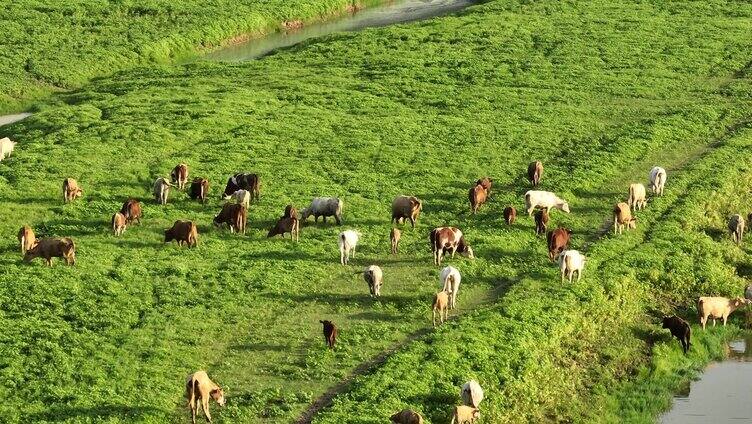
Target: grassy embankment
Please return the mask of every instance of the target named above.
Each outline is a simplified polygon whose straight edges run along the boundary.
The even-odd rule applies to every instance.
[[[0,130],[20,142],[14,158],[0,163],[2,224],[0,295],[2,307],[2,412],[9,421],[160,421],[185,419],[181,381],[189,371],[204,367],[229,390],[229,405],[215,417],[226,422],[290,422],[315,397],[384,350],[427,330],[429,297],[439,287],[425,237],[431,227],[451,223],[465,230],[480,259],[450,261],[464,273],[460,311],[488,304],[400,351],[319,417],[320,422],[383,422],[384,416],[406,403],[421,410],[434,422],[442,422],[461,382],[475,375],[488,390],[484,421],[602,417],[616,402],[600,394],[647,362],[646,341],[655,329],[647,312],[673,303],[685,305],[696,291],[737,292],[741,283],[732,266],[747,257],[716,233],[713,240],[692,231],[686,233],[713,249],[674,253],[693,246],[671,222],[701,214],[683,196],[704,194],[716,179],[708,167],[717,167],[721,184],[749,167],[748,138],[722,134],[750,116],[749,76],[744,72],[751,12],[748,6],[704,7],[706,3],[631,4],[616,6],[609,3],[525,4],[499,1],[475,8],[461,16],[332,37],[249,64],[201,64],[126,72],[93,83],[26,121]],[[570,200],[573,214],[554,213],[553,222],[575,229],[574,247],[591,242],[585,280],[572,286],[562,285],[527,217],[509,229],[501,223],[501,211],[508,203],[521,207],[524,166],[535,157],[547,163],[544,186]],[[249,236],[239,237],[210,227],[220,201],[201,207],[177,192],[165,208],[148,202],[150,183],[180,160],[191,164],[192,174],[211,178],[214,198],[229,173],[254,170],[263,178],[262,201],[251,208]],[[288,202],[302,207],[314,195],[340,195],[345,201],[345,227],[361,229],[365,238],[352,267],[337,265],[336,235],[341,228],[307,225],[299,244],[263,239],[266,229]],[[636,233],[598,241],[599,229],[632,180],[643,181],[654,163],[667,164],[671,176],[666,197],[651,202]],[[73,236],[79,245],[79,263],[73,268],[22,265],[12,238],[21,224],[32,224],[39,234]],[[388,256],[389,200],[402,192],[423,197],[426,211],[415,231],[405,231],[401,256]],[[108,233],[106,221],[128,195],[145,199],[145,222],[117,240]],[[199,248],[185,251],[161,244],[161,230],[182,217],[197,220],[202,236]],[[467,183],[487,173],[497,180],[491,203],[476,217],[468,216]],[[372,302],[357,270],[372,262],[383,266],[386,276],[383,300]],[[331,317],[342,329],[341,344],[333,353],[323,349],[318,320]],[[73,205],[60,205],[60,181],[70,175],[86,188],[85,199]],[[719,202],[705,225],[719,232],[732,205]],[[735,168],[722,158],[737,152],[744,162]],[[714,345],[698,336],[696,346]],[[719,136],[725,142],[705,150]]]

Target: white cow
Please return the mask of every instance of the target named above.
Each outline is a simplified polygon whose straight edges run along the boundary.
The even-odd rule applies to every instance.
[[[338,239],[339,248],[341,256],[341,264],[345,265],[349,262],[350,252],[352,252],[353,258],[355,253],[355,248],[359,240],[361,234],[355,230],[346,230],[341,232]]]
[[[582,271],[585,265],[586,257],[576,250],[566,250],[561,252],[558,259],[561,273],[561,281],[564,282],[565,274],[568,278],[571,284],[574,272],[577,271],[577,281],[579,282],[581,277]]]
[[[649,178],[651,183],[651,188],[654,194],[659,195],[663,195],[664,189],[665,184],[667,179],[667,175],[666,170],[660,167],[656,166],[650,170]]]
[[[240,189],[228,196],[225,196],[224,199],[231,199],[238,204],[242,204],[248,209],[250,208],[251,192],[243,189]]]
[[[370,294],[374,297],[380,297],[380,289],[383,283],[383,271],[378,265],[372,265],[368,267],[363,271],[364,279],[368,285]]]
[[[568,205],[568,203],[551,192],[546,191],[530,190],[525,193],[525,204],[528,215],[529,214],[530,216],[536,207],[552,209],[553,208],[559,209],[566,213],[570,212]]]
[[[17,143],[12,141],[7,137],[0,139],[0,162],[7,157],[10,157],[12,152],[14,148]]]
[[[167,203],[170,188],[172,185],[166,178],[160,177],[156,179],[153,188],[153,192],[155,199],[159,204],[163,205]]]
[[[478,382],[474,380],[470,380],[463,385],[461,391],[461,397],[465,405],[475,407],[473,408],[478,408],[480,403],[484,397],[484,393],[481,387]]]
[[[447,266],[440,272],[440,284],[442,284],[443,289],[449,296],[449,307],[452,309],[456,308],[456,301],[461,280],[461,274],[457,269],[451,266]]]
[[[646,189],[644,185],[639,183],[635,183],[629,185],[629,195],[627,203],[632,210],[641,210],[645,207],[646,203]]]

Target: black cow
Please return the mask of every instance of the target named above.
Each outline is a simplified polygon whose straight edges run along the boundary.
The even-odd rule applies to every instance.
[[[224,191],[223,198],[227,198],[235,192],[242,189],[250,192],[251,200],[259,200],[260,190],[259,188],[260,182],[258,175],[251,173],[247,174],[243,173],[238,173],[228,179],[226,187]]]

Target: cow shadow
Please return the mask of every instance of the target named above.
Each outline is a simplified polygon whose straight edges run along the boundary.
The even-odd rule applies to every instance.
[[[724,239],[728,237],[728,240],[731,240],[730,236],[728,236],[727,232],[717,228],[708,226],[706,226],[701,228],[702,233],[703,232],[716,242],[720,242],[724,240]]]
[[[79,419],[96,417],[98,419],[116,419],[126,421],[139,421],[149,416],[160,415],[166,415],[168,411],[153,407],[147,406],[136,406],[106,404],[90,407],[51,406],[46,411],[30,415],[29,422],[50,421],[50,422],[62,420],[69,418]]]
[[[363,288],[363,293],[355,294],[329,293],[288,294],[280,295],[267,295],[276,298],[281,298],[298,303],[309,303],[313,302],[334,305],[361,305],[367,302],[377,302],[394,306],[400,309],[413,306],[418,301],[415,296],[397,295],[383,295],[375,300],[368,292],[367,288],[364,283]]]
[[[349,319],[360,320],[377,321],[381,321],[398,322],[402,320],[400,316],[395,315],[382,312],[371,311],[359,312],[361,313],[352,314],[348,316]],[[380,299],[376,300],[379,301]]]
[[[274,352],[285,351],[289,353],[290,347],[285,345],[278,344],[260,343],[249,343],[247,344],[239,344],[231,345],[230,349],[237,351],[252,352]]]

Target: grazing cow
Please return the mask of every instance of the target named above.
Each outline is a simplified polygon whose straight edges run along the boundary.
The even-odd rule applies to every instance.
[[[641,210],[645,207],[646,203],[646,189],[644,185],[639,183],[634,183],[629,185],[629,195],[627,203],[634,210]]]
[[[698,299],[697,306],[698,312],[703,330],[705,329],[708,317],[713,320],[713,327],[716,323],[716,319],[721,318],[723,319],[723,325],[725,326],[729,315],[739,308],[750,303],[750,301],[741,297],[730,299],[723,297],[701,297]]]
[[[449,297],[448,293],[444,291],[440,291],[434,295],[434,299],[432,305],[432,312],[433,326],[436,327],[436,321],[435,323],[436,314],[438,313],[440,319],[440,323],[443,324],[448,318],[449,301]]]
[[[323,326],[323,331],[325,342],[330,349],[333,349],[335,345],[338,331],[336,325],[332,322],[328,320],[321,320],[319,321]]]
[[[746,286],[744,294],[745,299],[752,301],[752,284]]]
[[[525,204],[526,210],[529,215],[530,216],[536,207],[545,208],[554,208],[559,209],[566,213],[570,212],[568,204],[566,201],[561,199],[551,192],[543,191],[531,190],[525,193]]]
[[[422,416],[418,413],[409,409],[404,409],[394,414],[390,417],[390,421],[396,424],[423,424],[423,420]]]
[[[313,199],[309,207],[305,208],[301,211],[301,220],[305,221],[309,216],[314,215],[314,220],[316,223],[321,215],[325,224],[326,222],[326,218],[332,216],[335,218],[337,225],[341,225],[342,221],[342,215],[343,203],[340,199],[332,197],[318,197]]]
[[[654,194],[659,195],[663,195],[664,191],[664,187],[667,179],[667,175],[666,170],[660,167],[656,166],[651,169],[649,175],[649,179],[651,184],[651,188]]]
[[[535,231],[536,235],[546,234],[547,227],[550,217],[548,212],[548,208],[542,208],[535,212],[534,216],[535,224]]]
[[[10,157],[17,143],[12,141],[7,137],[0,139],[0,161],[4,160],[5,158]]]
[[[376,297],[380,297],[380,289],[383,284],[383,273],[380,267],[375,265],[371,265],[363,271],[363,275],[364,279],[368,285],[371,296]]]
[[[455,406],[452,416],[451,424],[472,424],[480,418],[479,409],[464,405],[459,406]]]
[[[228,196],[224,196],[224,199],[227,200],[232,199],[233,202],[244,205],[246,208],[250,208],[250,202],[252,198],[251,192],[247,190],[241,190],[236,191]]]
[[[438,227],[433,230],[430,235],[430,239],[435,265],[440,265],[444,252],[450,251],[453,259],[455,252],[459,252],[464,256],[470,259],[474,259],[474,253],[471,247],[465,240],[463,233],[458,229],[454,227]]]
[[[189,188],[189,197],[194,200],[198,200],[204,203],[206,202],[208,197],[209,183],[207,179],[203,178],[195,178],[192,182]]]
[[[440,282],[443,288],[442,290],[448,294],[450,301],[450,308],[452,309],[456,308],[456,301],[461,280],[461,274],[457,269],[451,266],[447,266],[440,272]]]
[[[338,239],[338,243],[341,256],[341,264],[346,265],[349,261],[351,251],[354,259],[355,248],[359,240],[360,234],[357,230],[346,230],[341,232]]]
[[[483,177],[482,179],[478,179],[475,184],[478,185],[482,186],[486,190],[488,195],[490,196],[491,186],[492,188],[493,181],[494,180],[489,177]]]
[[[65,203],[73,201],[77,198],[82,196],[83,191],[78,185],[76,180],[71,178],[65,178],[63,184],[63,194]]]
[[[72,239],[65,237],[67,238],[44,238],[38,241],[31,249],[27,250],[24,257],[24,261],[29,262],[37,257],[41,257],[45,259],[48,266],[51,266],[51,258],[55,257],[59,257],[64,259],[68,265],[75,265],[75,245]]]
[[[142,216],[142,212],[139,200],[132,199],[128,199],[123,205],[120,211],[121,214],[125,216],[127,225],[135,221],[140,224],[140,219]]]
[[[743,217],[739,214],[734,214],[729,218],[728,225],[728,229],[733,241],[738,244],[741,244],[745,227],[745,222]]]
[[[214,225],[219,227],[226,223],[229,226],[231,233],[236,232],[245,234],[247,215],[247,210],[245,206],[241,204],[226,203],[218,215],[214,217],[213,221]]]
[[[533,187],[537,187],[540,183],[543,173],[543,164],[539,161],[534,161],[529,164],[527,172],[528,179],[531,183]]]
[[[621,202],[614,206],[613,213],[613,222],[614,234],[619,233],[621,235],[625,226],[627,230],[636,228],[636,218],[631,215],[630,207],[627,203]]]
[[[171,181],[173,184],[177,184],[178,188],[182,190],[184,189],[186,184],[188,180],[188,167],[185,163],[181,163],[176,166],[170,173]]]
[[[111,226],[115,236],[119,236],[123,234],[126,228],[126,223],[127,221],[125,216],[120,212],[116,212],[112,217],[111,222]]]
[[[401,232],[400,230],[396,228],[392,228],[390,233],[391,251],[392,254],[397,254],[398,252],[398,247],[401,236]]]
[[[549,255],[549,259],[552,261],[564,250],[568,247],[572,231],[566,228],[561,227],[547,233],[547,240]]]
[[[474,380],[470,380],[463,385],[460,394],[464,404],[471,407],[478,408],[480,403],[484,397],[484,393],[481,387],[478,382]]]
[[[401,223],[405,220],[409,220],[413,229],[422,209],[422,204],[421,200],[413,196],[398,196],[393,200],[392,207],[392,224],[395,220],[399,223]]]
[[[663,319],[662,328],[670,330],[671,334],[679,340],[686,355],[690,347],[691,329],[688,322],[676,316],[664,316]]]
[[[251,200],[258,200],[260,196],[260,180],[257,174],[249,173],[250,174],[238,173],[229,178],[223,193],[224,199],[239,190],[246,190],[250,192]]]
[[[468,193],[472,213],[475,214],[480,206],[486,202],[488,198],[488,190],[482,184],[476,183],[469,191],[469,195]],[[482,180],[478,180],[479,182]]]
[[[161,205],[165,205],[168,199],[169,191],[172,186],[165,178],[160,177],[155,180],[153,187],[153,194],[157,203]]]
[[[579,283],[586,260],[585,256],[576,250],[564,250],[559,256],[559,263],[561,274],[561,281],[564,282],[565,274],[571,284],[574,272],[576,271],[578,276],[577,280]]]
[[[505,221],[508,225],[512,225],[516,219],[517,212],[515,208],[511,206],[504,208],[503,214]]]
[[[283,215],[281,218],[293,218],[298,219],[298,214],[297,210],[293,205],[289,204],[285,207],[285,209]]]
[[[197,245],[198,233],[196,225],[191,221],[185,221],[177,220],[170,229],[164,231],[165,236],[164,243],[168,243],[175,239],[180,247],[184,242],[190,247],[194,247]]]
[[[34,232],[30,226],[24,226],[20,228],[17,236],[20,246],[22,255],[25,255],[27,251],[33,248],[36,243],[36,240]]]
[[[210,398],[215,400],[220,407],[224,406],[226,402],[223,389],[209,379],[208,374],[204,371],[197,371],[187,377],[186,384],[186,396],[188,400],[188,405],[191,410],[193,424],[196,424],[196,417],[199,404],[199,399],[201,407],[208,422],[212,422],[211,415],[209,409],[209,402]]]
[[[277,222],[274,227],[270,229],[267,235],[268,238],[278,235],[282,235],[283,239],[285,233],[291,233],[291,240],[299,241],[299,220],[295,217],[288,217],[282,216]]]

